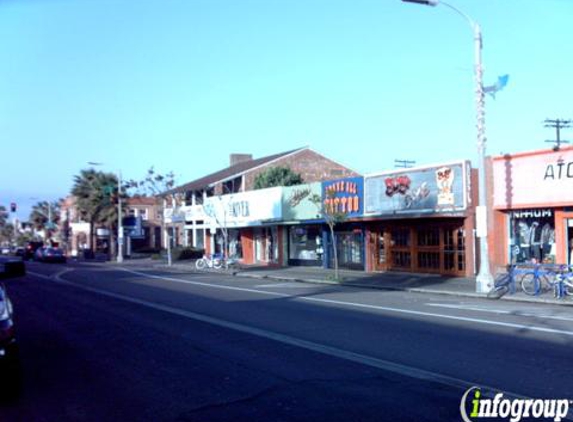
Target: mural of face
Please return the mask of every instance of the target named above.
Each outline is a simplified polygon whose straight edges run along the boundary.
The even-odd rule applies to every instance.
[[[454,175],[451,168],[447,167],[442,167],[436,170],[436,180],[440,193],[447,193],[451,192],[453,183]]]
[[[454,173],[450,167],[442,167],[437,169],[435,173],[436,181],[438,188],[438,205],[443,206],[449,206],[454,205],[454,196],[452,190],[454,179]]]

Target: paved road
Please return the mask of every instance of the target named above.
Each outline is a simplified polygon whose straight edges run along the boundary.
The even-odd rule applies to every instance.
[[[573,339],[572,316],[564,307],[466,300],[430,295],[287,283],[279,283],[206,274],[198,275],[172,274],[132,267],[122,269],[104,264],[66,266],[31,264],[27,278],[7,282],[17,312],[23,364],[23,388],[19,399],[0,406],[0,421],[193,421],[266,420],[270,421],[345,420],[461,420],[458,411],[461,395],[470,385],[489,386],[504,392],[531,397],[561,398],[573,395],[573,382],[566,368]]]

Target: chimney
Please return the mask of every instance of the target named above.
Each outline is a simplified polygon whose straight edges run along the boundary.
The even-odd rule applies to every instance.
[[[253,158],[252,154],[231,154],[230,157],[230,166],[232,166],[236,165],[240,163],[247,162],[253,160]]]

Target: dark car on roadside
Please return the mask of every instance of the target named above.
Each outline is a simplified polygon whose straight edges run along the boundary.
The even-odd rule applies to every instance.
[[[36,251],[44,246],[44,243],[40,241],[29,241],[31,242],[27,242],[26,246],[25,246],[23,255],[23,259],[26,260],[34,259],[36,254]]]
[[[43,262],[65,263],[67,260],[66,256],[63,250],[59,248],[53,247],[48,247],[44,248],[41,248],[37,250],[35,259],[38,261]]]
[[[0,380],[2,380],[2,385],[0,385],[0,399],[2,399],[5,393],[10,393],[17,388],[19,365],[19,356],[15,333],[12,304],[8,296],[5,286],[0,283]]]

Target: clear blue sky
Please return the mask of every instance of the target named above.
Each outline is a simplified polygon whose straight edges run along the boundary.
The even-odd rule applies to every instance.
[[[151,165],[161,172],[174,171],[182,184],[227,166],[229,153],[252,153],[256,158],[306,145],[362,173],[393,169],[395,159],[411,159],[419,165],[476,157],[472,35],[468,23],[443,5],[434,8],[386,0],[4,0],[0,2],[0,143],[1,147],[0,204],[19,203],[19,218],[27,219],[31,197],[54,200],[68,194],[74,176],[91,161],[103,162],[107,171],[121,170],[125,178],[141,178]],[[499,75],[510,74],[509,85],[493,99],[487,97],[487,154],[547,148],[555,133],[542,125],[544,118],[573,118],[573,0],[449,0],[481,24],[484,36],[485,85],[493,84]],[[573,129],[562,134],[573,140]]]

